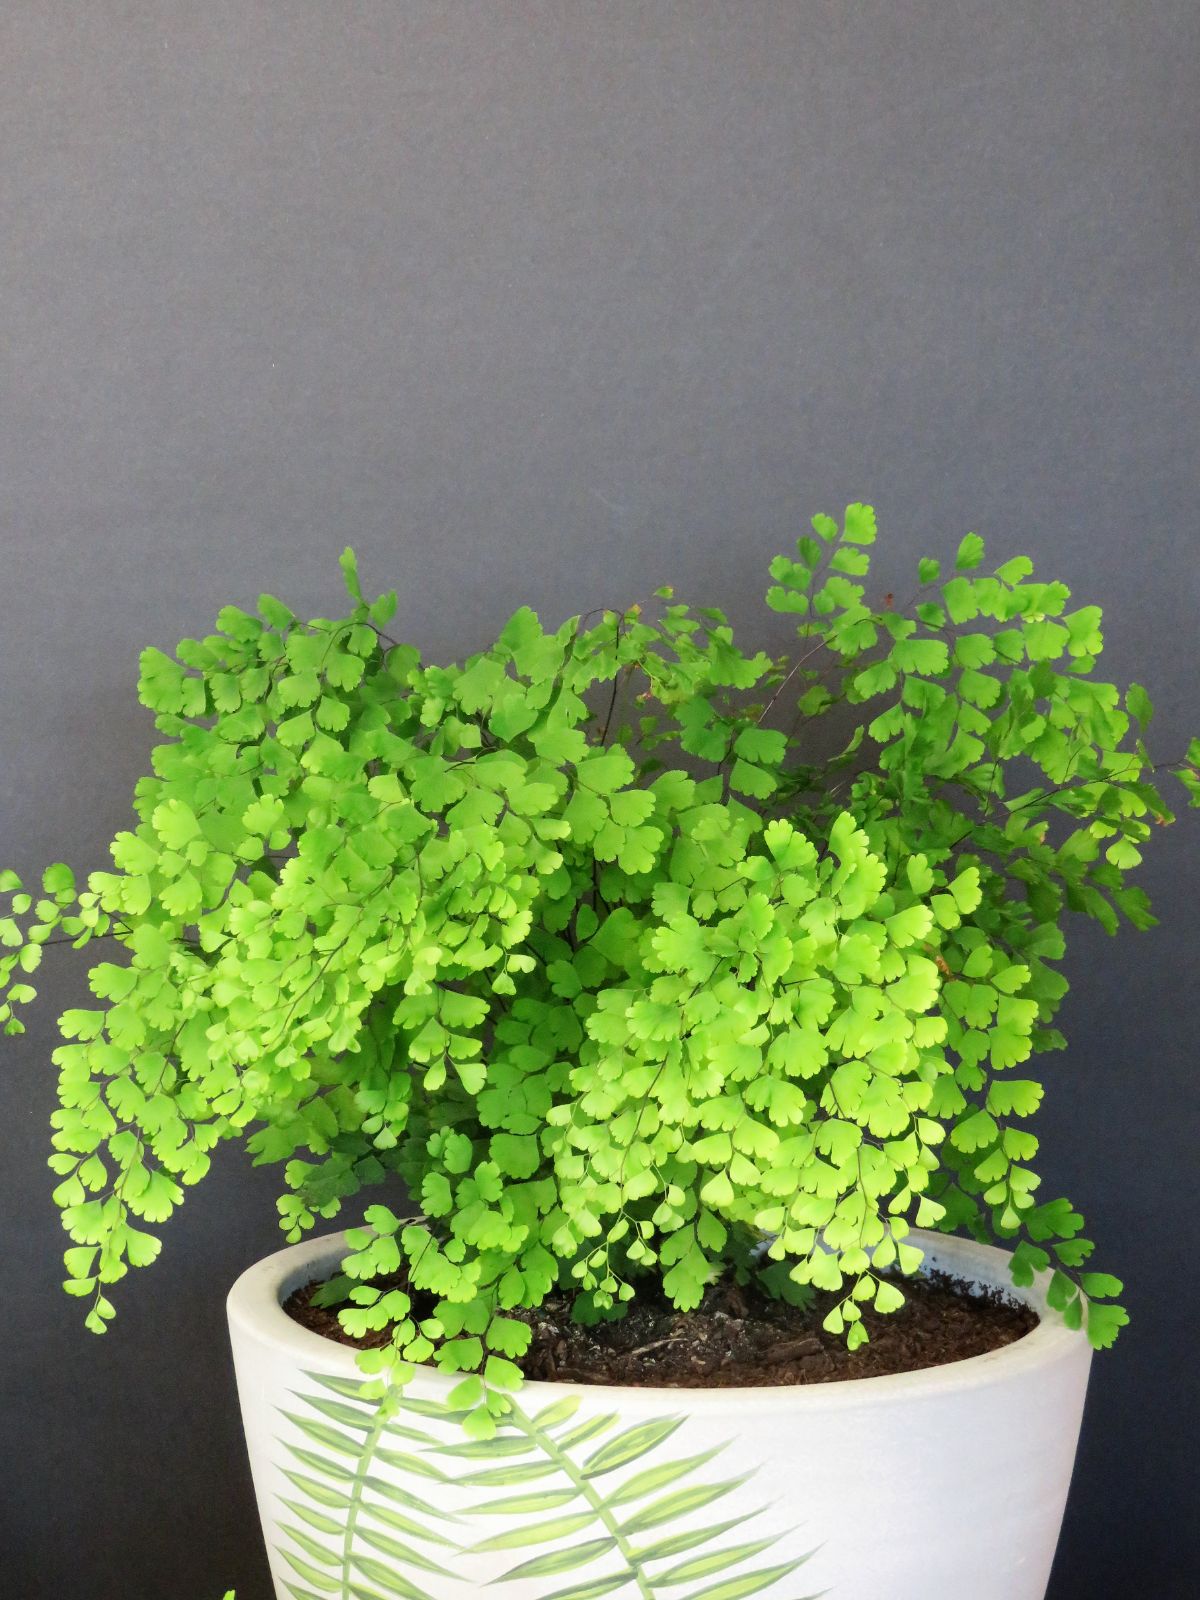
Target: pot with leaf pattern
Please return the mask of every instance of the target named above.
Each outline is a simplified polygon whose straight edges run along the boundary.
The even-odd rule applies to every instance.
[[[469,1440],[446,1401],[455,1378],[420,1369],[391,1416],[365,1395],[354,1351],[301,1328],[281,1308],[293,1288],[334,1272],[345,1247],[335,1235],[284,1249],[244,1272],[229,1296],[229,1321],[252,1472],[277,1596],[282,1600],[462,1600],[487,1593],[505,1600],[810,1600],[1043,1600],[1072,1468],[1090,1361],[1087,1339],[1052,1316],[1014,1344],[975,1358],[907,1374],[793,1387],[682,1389],[526,1383],[494,1439]],[[927,1263],[984,1287],[1010,1288],[1006,1253],[955,1238],[921,1234]],[[1037,1287],[1022,1293],[1038,1311],[1045,1304]]]

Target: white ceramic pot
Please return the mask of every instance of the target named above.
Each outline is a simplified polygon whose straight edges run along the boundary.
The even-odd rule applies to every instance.
[[[501,1600],[796,1600],[1043,1600],[1072,1469],[1091,1356],[1085,1339],[1051,1314],[1030,1335],[993,1353],[916,1373],[798,1387],[701,1389],[625,1388],[532,1382],[519,1391],[515,1415],[490,1442],[470,1442],[447,1413],[445,1399],[455,1380],[428,1369],[416,1374],[399,1414],[384,1426],[374,1405],[360,1398],[355,1352],[303,1329],[284,1314],[280,1303],[298,1285],[330,1274],[344,1250],[338,1235],[284,1249],[246,1271],[227,1302],[236,1370],[255,1488],[279,1600],[454,1600],[487,1591]],[[928,1263],[984,1286],[1010,1287],[1006,1253],[958,1239],[919,1233]]]

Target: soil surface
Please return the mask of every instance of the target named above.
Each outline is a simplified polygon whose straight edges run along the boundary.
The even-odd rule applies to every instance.
[[[571,1322],[569,1298],[557,1294],[532,1311],[514,1310],[506,1314],[528,1322],[534,1331],[530,1349],[518,1363],[527,1379],[624,1386],[701,1387],[768,1386],[816,1383],[908,1372],[974,1357],[1010,1344],[1031,1331],[1039,1321],[1034,1311],[998,1291],[973,1291],[965,1282],[937,1272],[900,1282],[907,1301],[900,1310],[882,1316],[869,1307],[862,1316],[871,1339],[854,1353],[847,1350],[843,1337],[825,1332],[820,1324],[837,1297],[821,1293],[806,1310],[773,1300],[755,1288],[724,1281],[711,1287],[698,1310],[682,1314],[652,1290],[639,1296],[623,1319],[589,1327]],[[384,1333],[351,1339],[338,1323],[337,1308],[312,1305],[316,1282],[295,1291],[284,1303],[285,1312],[304,1327],[343,1344],[363,1348],[388,1342]],[[380,1280],[380,1287],[395,1287],[395,1280]]]

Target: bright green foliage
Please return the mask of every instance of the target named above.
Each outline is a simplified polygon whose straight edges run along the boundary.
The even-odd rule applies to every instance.
[[[216,1141],[242,1136],[257,1161],[283,1164],[282,1226],[291,1240],[391,1173],[401,1175],[426,1221],[371,1204],[349,1236],[347,1328],[390,1328],[392,1344],[364,1361],[401,1378],[415,1361],[463,1373],[454,1398],[484,1433],[517,1382],[528,1330],[506,1313],[569,1287],[581,1317],[611,1316],[651,1278],[685,1311],[722,1272],[761,1277],[773,1292],[835,1291],[829,1326],[862,1343],[861,1306],[901,1303],[882,1269],[916,1270],[912,1224],[1011,1242],[1018,1282],[1053,1267],[1052,1301],[1103,1346],[1123,1321],[1115,1278],[1082,1271],[1093,1249],[1067,1201],[1042,1202],[1028,1121],[1043,1093],[1030,1059],[1057,1047],[1065,911],[1147,927],[1147,897],[1125,881],[1154,825],[1171,821],[1141,737],[1152,710],[1145,691],[1095,681],[1101,616],[1017,557],[986,574],[982,540],[964,538],[949,578],[927,560],[912,613],[871,607],[864,591],[875,515],[857,504],[772,563],[768,604],[797,619],[795,656],[745,655],[719,611],[693,611],[660,590],[653,608],[574,619],[549,634],[527,609],[464,665],[434,666],[384,634],[396,597],[365,602],[348,552],[349,616],[305,623],[268,595],[254,615],[228,606],[210,637],[142,656],[141,694],[164,737],[135,793],[136,822],[81,888],[64,865],[49,867],[38,893],[0,875],[11,914],[0,917],[0,1023],[15,1033],[47,941],[114,941],[89,976],[97,1005],[63,1015],[53,1165],[70,1244],[67,1285],[98,1332],[112,1315],[109,1286],[158,1253],[157,1229],[206,1171]],[[369,1280],[402,1267],[432,1314]],[[1200,741],[1176,773],[1200,800]]]

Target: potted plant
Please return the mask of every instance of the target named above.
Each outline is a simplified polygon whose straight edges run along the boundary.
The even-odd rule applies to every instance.
[[[221,612],[213,636],[142,655],[140,693],[165,737],[135,792],[136,822],[82,887],[61,863],[30,894],[8,873],[0,1020],[16,1033],[47,943],[107,944],[89,979],[97,1006],[64,1013],[51,1164],[68,1235],[66,1286],[98,1333],[112,1317],[111,1285],[156,1257],[163,1224],[227,1137],[284,1171],[281,1223],[292,1246],[247,1271],[229,1298],[239,1389],[275,1583],[280,1596],[445,1597],[483,1590],[540,1600],[737,1600],[748,1595],[1029,1600],[1043,1594],[1068,1484],[1090,1357],[1127,1320],[1069,1202],[1040,1195],[1030,1120],[1043,1094],[1030,1060],[1057,1047],[1065,912],[1149,926],[1147,897],[1125,881],[1154,825],[1172,820],[1143,743],[1149,697],[1094,680],[1101,616],[1018,557],[983,575],[983,541],[968,534],[948,575],[922,560],[912,604],[867,603],[872,510],[855,504],[772,563],[768,605],[795,618],[799,647],[785,658],[743,653],[720,611],[691,610],[660,589],[649,606],[589,613],[548,634],[528,609],[462,666],[427,665],[388,634],[396,595],[367,602],[347,551],[348,616],[303,622],[275,598]],[[549,1306],[600,1333],[651,1304],[685,1332],[717,1293],[778,1307],[846,1348],[835,1382],[656,1382],[661,1353],[632,1354],[625,1377],[522,1378]],[[931,1268],[985,1298],[1006,1287],[1036,1328],[984,1354],[870,1377],[868,1328],[896,1327]],[[385,1188],[345,1235],[303,1237],[366,1190],[401,1185],[415,1214]],[[307,1295],[360,1351],[301,1327],[281,1303],[315,1280]],[[1200,741],[1173,768],[1196,802]]]

